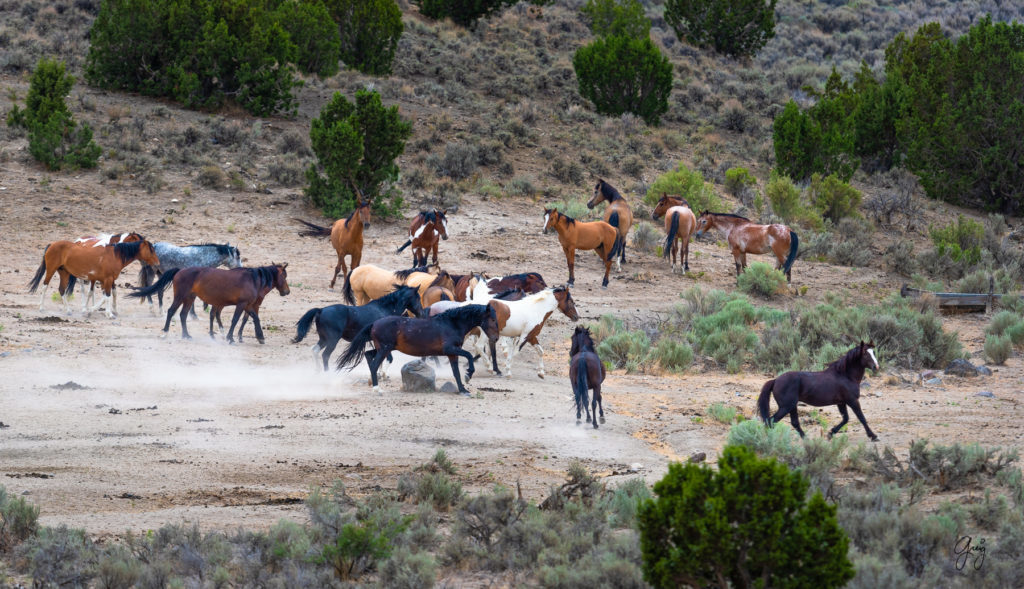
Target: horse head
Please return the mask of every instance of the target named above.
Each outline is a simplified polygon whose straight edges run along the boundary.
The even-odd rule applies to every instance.
[[[866,343],[860,340],[860,346],[861,363],[864,367],[877,373],[880,368],[876,357],[873,350],[874,350],[875,345],[872,340]],[[865,357],[870,362],[865,365]]]
[[[240,251],[237,247],[230,246],[230,244],[225,244],[229,250],[229,258],[227,264],[226,264],[228,268],[238,268],[242,266]]]
[[[705,210],[705,211],[701,213],[697,220],[695,237],[700,238],[703,234],[703,233],[711,229],[714,225],[714,220],[710,212]]]
[[[370,223],[370,209],[371,203],[367,201],[361,201],[357,208],[359,218],[363,225],[364,229],[369,227]]]
[[[426,315],[421,303],[421,298],[416,288],[406,285],[400,285],[395,289],[401,292],[400,296],[404,304],[404,310],[408,311],[413,313],[415,317],[425,317]]]
[[[592,336],[588,328],[579,324],[575,329],[571,341],[570,357],[574,356],[582,350],[587,349],[593,350],[594,346]]]
[[[496,310],[493,305],[484,305],[485,313],[481,327],[487,338],[492,341],[496,340],[500,334],[500,328]]]
[[[145,238],[140,234],[136,232],[130,232],[122,237],[119,241],[124,242],[145,241]]]
[[[138,256],[139,260],[143,263],[152,266],[159,266],[160,262],[152,243],[144,239],[139,243],[141,243]]]
[[[574,301],[568,288],[564,286],[555,287],[552,292],[556,299],[559,310],[573,321],[578,321],[579,317]]]
[[[555,209],[544,208],[544,221],[543,233],[548,234],[550,229],[555,227],[557,222],[558,211]]]
[[[661,216],[665,215],[667,211],[671,206],[667,193],[663,193],[662,197],[659,200],[652,214],[652,220],[658,220]]]
[[[434,223],[436,231],[440,233],[441,238],[444,240],[448,240],[447,221],[446,217],[447,209],[439,211],[435,209],[434,211],[435,215],[435,219]]]
[[[275,269],[274,286],[282,297],[290,293],[290,289],[287,283],[287,275],[286,268],[288,264],[287,262],[280,264],[273,264]]]
[[[588,209],[592,209],[598,204],[603,201],[607,200],[602,190],[602,186],[604,183],[603,179],[599,179],[595,186],[594,191],[592,198],[588,201],[587,205]]]

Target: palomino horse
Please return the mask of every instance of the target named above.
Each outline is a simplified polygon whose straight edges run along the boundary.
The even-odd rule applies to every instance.
[[[598,411],[600,411],[600,422],[605,423],[602,403],[601,386],[606,375],[606,370],[595,350],[595,346],[588,328],[581,326],[577,326],[571,339],[570,362],[569,378],[573,389],[576,408],[576,424],[580,426],[581,409],[586,412],[587,423],[593,423],[594,430],[598,428]],[[594,389],[592,405],[588,408],[588,389]]]
[[[439,239],[448,240],[446,214],[448,210],[439,211],[435,209],[431,211],[420,211],[411,222],[409,230],[410,239],[397,249],[395,253],[399,253],[411,245],[413,253],[413,266],[426,266],[428,255],[432,253],[433,264],[438,264],[438,249]]]
[[[511,378],[511,364],[513,355],[528,343],[534,346],[539,355],[538,376],[544,378],[543,350],[537,338],[551,314],[557,309],[574,322],[580,319],[568,287],[560,286],[546,289],[536,294],[528,295],[519,300],[504,300],[503,302],[509,307],[510,315],[504,326],[499,332],[501,336],[513,338],[512,344],[507,346],[506,367],[506,376]],[[487,285],[481,282],[477,286],[472,298],[473,302],[485,302],[494,297],[484,292]]]
[[[334,288],[338,275],[347,276],[348,268],[345,263],[345,256],[349,254],[353,270],[360,265],[363,246],[363,233],[370,223],[370,203],[363,200],[347,218],[336,220],[330,228],[319,226],[300,219],[293,219],[310,228],[299,232],[302,236],[329,236],[332,244],[338,255],[338,260],[329,287]],[[357,215],[359,220],[354,220]]]
[[[426,289],[434,280],[441,271],[437,266],[423,266],[395,272],[370,264],[366,264],[352,270],[347,274],[343,289],[343,298],[349,305],[363,305],[373,300],[381,297],[393,291],[396,285],[408,284],[416,286],[421,296]]]
[[[652,219],[656,220],[664,215],[667,236],[662,257],[668,257],[671,251],[672,265],[672,273],[676,272],[677,265],[676,261],[677,257],[675,242],[679,240],[678,256],[684,272],[689,272],[688,257],[690,240],[696,228],[696,217],[688,206],[680,203],[685,200],[663,194],[652,214]]]
[[[425,290],[421,301],[424,307],[428,307],[440,301],[455,301],[455,294],[451,289],[439,284],[430,286]],[[442,280],[443,276],[439,275],[436,280]],[[450,275],[447,279],[451,280]]]
[[[594,250],[604,263],[605,271],[601,287],[607,287],[611,265],[622,246],[622,241],[616,229],[604,221],[580,222],[553,209],[544,209],[544,234],[553,228],[557,233],[565,255],[569,271],[569,279],[567,285],[571,288],[574,284],[574,267],[576,250]]]
[[[156,267],[147,265],[143,266],[139,274],[139,287],[147,287],[153,284],[155,278],[174,268],[201,267],[215,267],[223,265],[230,269],[241,267],[240,251],[235,247],[228,244],[214,244],[210,243],[179,246],[166,242],[158,242],[153,245],[161,263]],[[159,306],[161,312],[163,307],[163,291],[157,291]],[[150,304],[152,304],[152,297],[148,297]]]
[[[84,236],[75,240],[76,244],[93,247],[101,247],[118,243],[123,243],[135,241],[143,241],[144,237],[140,234],[136,232],[126,232],[128,233],[110,234],[101,234],[98,236]],[[87,310],[87,306],[94,300],[95,285],[95,281],[89,281],[88,296],[86,296],[86,280],[81,283],[83,307],[83,312]],[[143,269],[150,266],[142,264]]]
[[[297,323],[297,333],[291,343],[300,343],[305,337],[314,321],[319,339],[311,348],[318,370],[322,359],[323,371],[328,371],[328,360],[341,339],[350,342],[363,328],[384,317],[401,315],[408,311],[419,317],[423,315],[423,309],[420,304],[420,298],[415,288],[399,284],[392,293],[361,306],[352,306],[337,304],[322,308],[314,308],[307,311]]]
[[[735,214],[713,213],[706,211],[697,219],[697,237],[713,228],[718,228],[725,236],[733,254],[737,276],[747,267],[746,258],[747,253],[759,254],[774,253],[777,259],[776,269],[781,269],[787,277],[788,282],[791,278],[791,268],[797,253],[799,240],[796,233],[783,224],[762,225],[753,223],[749,219]]]
[[[804,433],[800,426],[797,411],[798,402],[818,407],[837,405],[843,420],[830,430],[828,435],[829,439],[849,421],[847,406],[851,407],[864,428],[866,433],[873,442],[879,440],[868,425],[859,404],[860,384],[867,368],[878,372],[879,366],[873,350],[875,344],[862,342],[819,372],[790,371],[764,383],[758,401],[758,408],[761,419],[770,427],[789,414],[794,428],[803,438]],[[769,416],[771,395],[780,408],[773,416]]]
[[[442,356],[448,357],[459,392],[465,395],[470,395],[459,376],[458,357],[465,357],[469,363],[466,378],[468,383],[474,372],[474,356],[461,348],[467,333],[478,326],[490,337],[498,331],[496,314],[492,306],[471,304],[428,318],[386,317],[378,320],[365,328],[357,335],[337,362],[337,369],[356,366],[364,354],[364,349],[367,342],[372,341],[375,349],[365,353],[369,367],[374,392],[379,392],[377,371],[384,359],[394,350],[410,355],[419,357]]]
[[[59,241],[49,244],[45,249],[43,261],[29,285],[31,292],[35,292],[42,278],[44,286],[40,301],[41,312],[50,280],[55,272],[59,273],[60,278],[59,289],[66,313],[70,313],[66,295],[73,290],[76,279],[100,282],[104,296],[89,312],[99,310],[106,302],[108,317],[113,318],[116,311],[116,298],[115,281],[125,266],[138,259],[145,264],[158,265],[159,260],[150,242],[143,240],[96,247],[79,245],[69,241]]]
[[[175,311],[181,306],[180,318],[183,339],[190,339],[186,324],[187,316],[197,297],[211,306],[209,335],[214,338],[213,323],[224,306],[235,305],[235,310],[226,341],[234,343],[234,329],[243,312],[252,318],[257,339],[261,345],[265,340],[258,314],[263,298],[273,289],[277,289],[281,297],[290,293],[287,282],[286,263],[260,267],[240,268],[225,270],[217,268],[193,267],[182,269],[173,269],[163,274],[154,285],[137,291],[128,296],[137,297],[150,296],[165,289],[173,281],[174,299],[168,310],[163,332],[167,333]]]
[[[604,221],[616,229],[622,241],[622,246],[616,261],[616,267],[617,271],[621,270],[621,263],[625,262],[625,252],[628,233],[633,221],[633,216],[628,203],[615,188],[602,179],[599,179],[595,187],[593,196],[587,204],[588,209],[592,209],[601,202],[608,202],[604,215]]]

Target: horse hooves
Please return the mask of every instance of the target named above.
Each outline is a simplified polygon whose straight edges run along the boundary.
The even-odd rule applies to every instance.
[[[468,389],[463,388],[458,391],[459,394],[463,396],[470,397],[471,395],[470,391],[466,390]]]
[[[539,378],[543,379],[545,378],[545,374],[542,372],[538,372],[538,376]]]
[[[473,375],[473,373],[467,372],[466,375],[466,382],[469,383]]]
[[[600,418],[600,423],[602,424],[606,423],[605,417],[602,415]]]
[[[263,344],[265,344],[265,339],[258,339],[258,343],[262,345]]]
[[[872,442],[877,442],[879,441],[879,437],[877,436],[871,436],[870,438]]]
[[[597,422],[596,419],[593,423],[593,429],[599,429],[599,427]]]

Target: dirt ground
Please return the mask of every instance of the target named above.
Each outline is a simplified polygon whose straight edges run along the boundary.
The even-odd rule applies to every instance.
[[[399,358],[379,396],[367,386],[365,366],[351,373],[315,372],[308,343],[291,344],[295,322],[308,308],[341,302],[340,292],[326,288],[336,259],[328,240],[298,237],[292,217],[324,222],[295,191],[269,194],[183,190],[184,180],[153,196],[139,189],[97,182],[98,172],[53,176],[10,160],[0,165],[0,261],[0,484],[42,507],[42,524],[79,526],[98,536],[151,529],[170,522],[194,521],[206,528],[266,527],[282,517],[304,521],[303,499],[311,488],[341,479],[354,494],[395,486],[397,477],[444,448],[457,465],[469,491],[519,482],[527,498],[541,499],[577,458],[611,482],[640,475],[653,483],[669,463],[702,451],[713,457],[723,444],[728,428],[702,416],[713,402],[725,402],[753,416],[756,394],[767,375],[747,372],[734,376],[700,361],[684,376],[610,375],[603,392],[607,422],[598,430],[575,425],[566,367],[572,322],[555,315],[541,335],[548,377],[537,378],[535,353],[529,348],[516,358],[511,380],[479,370],[469,386],[476,396],[400,393]],[[269,294],[261,311],[268,343],[259,346],[251,336],[235,347],[205,337],[205,316],[193,324],[194,340],[183,342],[176,322],[168,338],[160,338],[162,321],[145,306],[123,297],[139,266],[132,264],[121,277],[120,315],[112,320],[99,313],[84,317],[75,298],[70,317],[47,295],[42,312],[27,286],[48,242],[88,234],[137,230],[153,241],[229,242],[240,247],[246,266],[287,261],[291,295]],[[1020,422],[1024,370],[1018,357],[989,376],[963,380],[944,376],[942,385],[922,385],[917,375],[892,371],[868,379],[862,404],[874,431],[903,454],[913,438],[1020,446],[1023,430],[1005,425]],[[556,235],[543,235],[540,202],[467,200],[449,220],[451,239],[441,244],[441,265],[453,273],[539,271],[551,285],[568,277]],[[579,254],[574,299],[584,323],[610,312],[628,322],[651,321],[678,301],[679,293],[692,285],[732,289],[731,255],[711,241],[692,246],[691,266],[705,275],[695,279],[670,274],[665,261],[634,252],[606,290],[600,289],[600,262],[589,252]],[[855,269],[798,261],[793,270],[794,287],[807,286],[806,300],[820,300],[829,291],[845,291],[855,301],[878,301],[900,287],[897,278],[876,269]],[[363,261],[395,269],[407,267],[410,256],[393,252],[405,237],[405,224],[373,222],[367,234]],[[945,319],[979,363],[987,316],[966,315]],[[861,425],[850,423],[851,441],[866,440]],[[800,298],[792,295],[776,303],[788,308]],[[820,427],[807,425],[810,435],[823,435]],[[828,408],[826,416],[834,424],[839,413]],[[443,368],[438,381],[452,378]]]

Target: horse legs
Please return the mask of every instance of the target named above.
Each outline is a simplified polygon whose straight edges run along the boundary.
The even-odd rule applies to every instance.
[[[683,264],[684,272],[689,272],[688,258],[690,241],[688,237],[681,240],[680,253],[682,260]]]
[[[439,240],[435,238],[435,240],[431,248],[433,261],[433,264],[436,265],[438,264],[438,254]],[[426,256],[424,256],[424,265],[426,265]]]
[[[563,247],[563,249],[567,262],[569,274],[569,279],[567,283],[568,287],[574,287],[574,270],[575,248],[571,247]]]
[[[591,402],[595,405],[594,414],[594,428],[597,429],[597,421],[598,411],[600,411],[600,422],[605,424],[605,419],[603,411],[603,405],[601,391],[601,385],[597,383],[594,387],[593,401]]]
[[[188,313],[194,305],[195,300],[195,296],[191,296],[186,298],[181,306],[181,310],[179,314],[179,318],[182,329],[182,339],[191,339],[191,337],[188,333],[187,328],[187,321]],[[172,312],[169,312],[169,319]]]
[[[390,351],[382,345],[382,347],[376,350],[369,350],[364,353],[369,367],[373,392],[380,393],[378,378],[377,374],[380,366],[385,358],[389,355]]]
[[[869,438],[873,441],[878,441],[878,437],[869,427],[863,414],[859,404],[859,400],[853,399],[846,402],[853,410],[855,414],[864,427]]]
[[[328,365],[329,358],[334,351],[338,343],[340,338],[335,337],[327,340],[326,345],[321,346],[320,342],[316,346],[322,350],[322,360],[325,373],[329,370]]]
[[[329,288],[334,288],[339,272],[345,277],[348,273],[345,267],[344,259],[344,255],[339,253],[338,257],[338,261],[333,274],[332,279],[330,283]]]
[[[468,396],[470,394],[463,384],[459,372],[458,360],[459,356],[467,358],[469,364],[466,375],[466,382],[470,381],[474,372],[474,366],[473,355],[461,348],[448,344],[442,352],[448,357],[458,389],[458,392]]]
[[[258,307],[253,310],[245,310],[252,319],[257,340],[261,344],[265,344],[265,338],[258,315]],[[240,327],[239,336],[239,340],[241,343],[241,329]]]
[[[543,379],[545,376],[543,360],[543,349],[540,345],[535,335],[531,335],[526,338],[526,341],[531,344],[538,353],[539,359],[539,364],[537,373],[539,377]]]
[[[239,304],[235,308],[227,337],[229,344],[234,344],[234,330],[239,319],[242,314],[245,310],[243,306]]]
[[[833,435],[837,433],[847,424],[849,417],[846,404],[841,402],[836,405],[842,417],[842,421],[831,429],[828,434],[828,439],[832,439]]]
[[[214,307],[210,309],[209,318],[209,334],[211,339],[215,339],[214,326],[214,321],[218,318],[221,308],[222,307]]]
[[[798,414],[796,405],[795,403],[790,413],[791,422],[795,430],[797,431],[801,438],[805,437],[805,434],[800,426]]]

